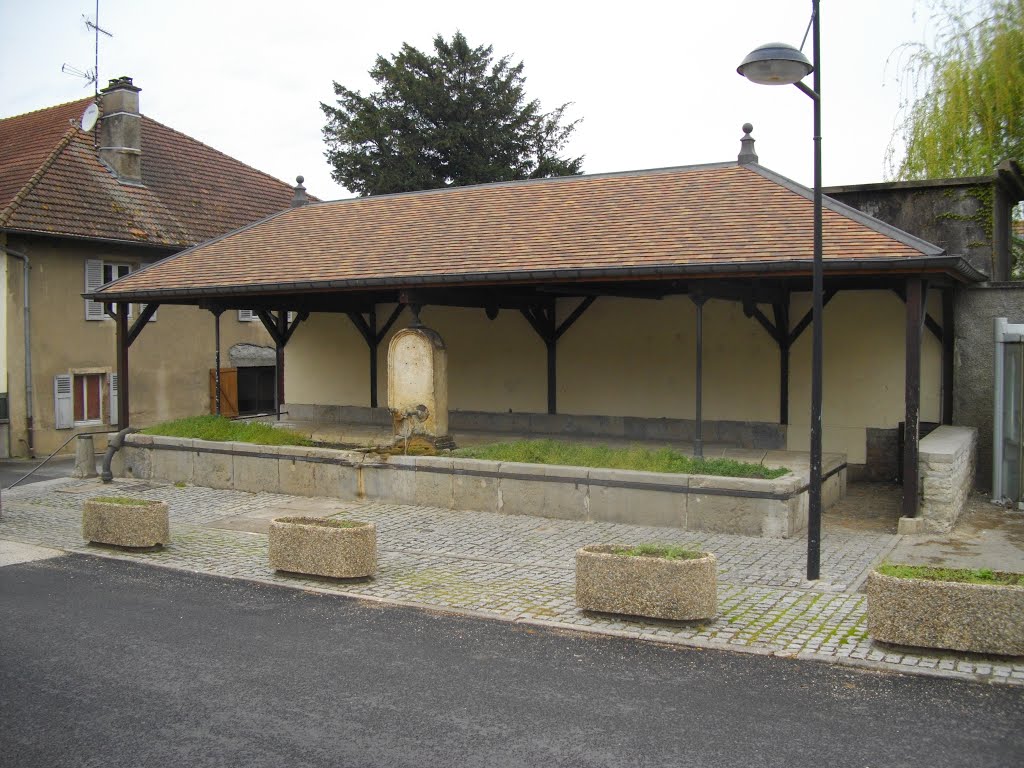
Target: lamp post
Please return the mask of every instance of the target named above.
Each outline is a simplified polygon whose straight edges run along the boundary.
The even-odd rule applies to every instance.
[[[822,388],[823,346],[822,335],[823,289],[821,146],[820,45],[819,0],[812,0],[811,22],[813,63],[798,49],[782,43],[771,43],[761,46],[750,53],[737,69],[738,73],[755,83],[769,85],[794,85],[813,100],[814,108],[814,189],[814,246],[812,276],[813,318],[810,453],[809,511],[807,553],[807,580],[817,580],[820,574],[821,501],[822,479]],[[801,81],[813,72],[813,89]]]

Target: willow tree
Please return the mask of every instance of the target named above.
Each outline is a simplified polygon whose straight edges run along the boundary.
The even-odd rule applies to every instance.
[[[899,179],[912,179],[991,174],[1002,159],[1024,159],[1024,0],[989,0],[971,8],[962,0],[937,0],[933,18],[940,26],[933,45],[909,44],[900,49],[906,97],[894,137],[905,144],[905,155],[896,167],[893,151],[890,145],[890,167]]]

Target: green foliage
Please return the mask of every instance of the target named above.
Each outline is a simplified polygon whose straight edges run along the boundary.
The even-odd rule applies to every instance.
[[[323,133],[334,180],[363,196],[500,181],[579,174],[583,157],[568,159],[557,157],[580,120],[562,124],[567,103],[545,114],[536,100],[526,101],[522,61],[513,65],[507,55],[494,62],[491,45],[472,48],[460,31],[448,43],[440,34],[433,40],[434,54],[423,53],[407,43],[389,59],[379,55],[370,73],[378,88],[367,96],[334,82],[337,106],[320,103],[327,120]]]
[[[142,430],[143,434],[188,438],[224,442],[241,442],[268,445],[312,445],[311,441],[304,435],[293,430],[278,428],[266,423],[251,421],[235,421],[214,415],[204,415],[167,422]]]
[[[130,497],[121,497],[103,496],[91,498],[91,501],[102,503],[126,505],[131,506],[147,506],[155,502],[149,500]]]
[[[886,564],[877,568],[878,572],[891,577],[979,584],[993,584],[1017,586],[1024,587],[1024,573],[996,572],[989,569],[958,569],[927,566],[917,566],[894,564]]]
[[[908,86],[908,97],[901,106],[902,118],[895,132],[906,144],[906,153],[895,174],[901,179],[913,179],[991,174],[1002,159],[1024,160],[1024,0],[987,0],[979,12],[972,12],[963,0],[935,0],[933,19],[941,28],[933,45],[907,44],[898,49],[903,83]],[[890,145],[890,164],[893,159]]]
[[[665,545],[644,543],[631,547],[615,547],[612,554],[636,557],[653,557],[671,560],[688,560],[699,559],[705,556],[705,552],[691,550],[675,545]]]
[[[608,446],[548,440],[526,440],[461,448],[452,453],[456,456],[489,460],[554,465],[609,468],[657,472],[773,479],[789,473],[787,468],[774,468],[722,458],[710,459],[696,459],[669,448],[651,449],[641,447],[613,448]]]

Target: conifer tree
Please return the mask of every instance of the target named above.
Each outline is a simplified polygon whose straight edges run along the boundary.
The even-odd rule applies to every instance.
[[[494,61],[492,46],[471,47],[460,31],[449,42],[439,35],[433,40],[433,54],[425,53],[406,43],[391,59],[379,55],[370,73],[378,88],[367,96],[334,82],[337,105],[320,104],[328,121],[323,130],[333,179],[361,196],[499,181],[579,174],[583,158],[564,158],[559,155],[579,121],[563,122],[568,103],[544,113],[537,100],[526,100],[522,62],[512,64],[508,55]]]

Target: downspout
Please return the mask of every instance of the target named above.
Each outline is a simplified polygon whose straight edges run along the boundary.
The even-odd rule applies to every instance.
[[[30,261],[27,255],[3,246],[4,251],[7,255],[23,260],[23,290],[25,374],[26,427],[27,433],[27,447],[30,458],[35,458],[34,449],[32,368],[30,321],[30,292],[29,287]]]

